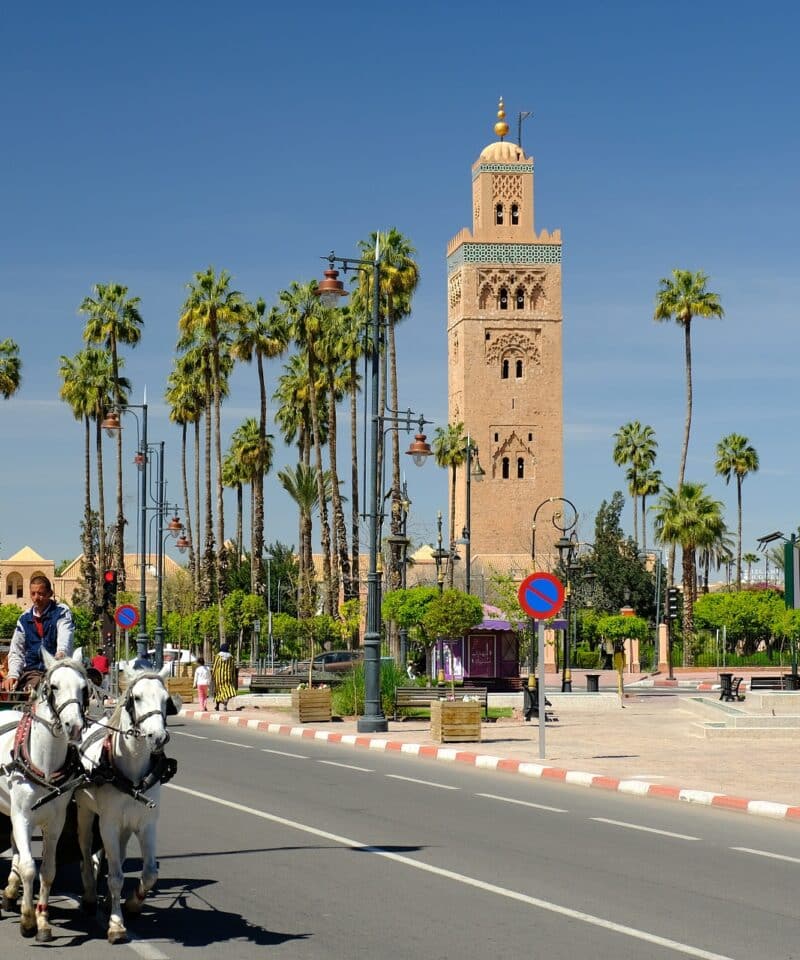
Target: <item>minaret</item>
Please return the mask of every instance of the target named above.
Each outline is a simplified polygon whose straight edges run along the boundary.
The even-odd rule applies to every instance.
[[[500,139],[485,147],[472,167],[472,231],[464,227],[450,242],[447,249],[448,293],[448,374],[449,424],[464,423],[464,430],[478,447],[480,464],[485,473],[481,483],[471,482],[471,521],[472,593],[480,593],[480,584],[496,570],[521,576],[531,570],[531,520],[538,504],[563,493],[561,230],[535,232],[534,222],[534,162],[518,145],[505,139],[509,129],[501,97],[494,131]],[[554,566],[553,545],[559,533],[542,510],[537,523],[537,567]],[[466,480],[463,466],[457,473],[455,528],[457,538],[466,524]]]

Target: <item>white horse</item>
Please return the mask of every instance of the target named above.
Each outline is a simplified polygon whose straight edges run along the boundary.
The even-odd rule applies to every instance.
[[[177,764],[164,756],[163,750],[169,739],[166,722],[169,694],[163,681],[170,669],[168,664],[161,672],[124,670],[128,685],[112,716],[88,726],[80,749],[88,778],[93,782],[76,790],[78,810],[78,831],[82,857],[83,909],[92,912],[97,908],[96,863],[91,851],[92,831],[95,815],[99,818],[100,834],[108,864],[109,912],[108,941],[112,943],[125,941],[127,937],[120,901],[124,877],[123,868],[128,841],[135,833],[140,847],[143,866],[137,888],[125,902],[127,913],[138,913],[147,894],[157,882],[156,841],[160,784],[173,776]]]
[[[52,936],[48,915],[48,900],[56,869],[56,847],[63,828],[72,792],[83,774],[74,746],[79,743],[84,726],[88,692],[87,679],[79,648],[71,658],[57,660],[43,650],[46,672],[41,681],[35,698],[26,709],[3,714],[0,732],[0,810],[10,815],[12,827],[12,867],[3,894],[2,909],[11,910],[22,888],[20,927],[23,936],[36,935],[37,941],[49,941]],[[32,833],[37,826],[43,838],[38,902],[34,910],[33,891],[36,869],[31,847]]]

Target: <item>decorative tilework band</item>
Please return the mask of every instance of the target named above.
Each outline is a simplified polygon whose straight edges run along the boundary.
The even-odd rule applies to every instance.
[[[489,163],[481,164],[474,168],[472,174],[472,179],[474,180],[483,173],[520,173],[533,172],[533,161],[522,162],[509,164],[499,163]]]
[[[541,243],[476,243],[468,242],[460,245],[447,259],[448,273],[452,273],[464,263],[476,263],[502,265],[561,264],[561,245]]]

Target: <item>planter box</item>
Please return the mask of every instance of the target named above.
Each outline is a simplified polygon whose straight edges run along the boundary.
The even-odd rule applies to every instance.
[[[441,700],[433,700],[430,707],[431,719],[431,738],[437,742],[481,742],[481,704],[477,702],[472,702]]]
[[[329,722],[331,718],[331,688],[307,688],[305,689],[293,689],[291,693],[291,704],[293,718],[300,723],[311,722]]]
[[[184,703],[192,702],[194,699],[194,692],[193,681],[191,677],[174,677],[172,678],[167,678],[166,683],[168,691],[171,695],[175,694],[179,695]]]

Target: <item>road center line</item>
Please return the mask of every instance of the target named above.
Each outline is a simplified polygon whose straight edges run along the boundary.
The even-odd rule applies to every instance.
[[[446,790],[459,790],[460,788],[435,782],[398,775],[386,774],[387,778],[395,779]]]
[[[568,810],[517,799],[485,793],[478,793],[476,796],[507,803],[515,804],[550,812],[563,813],[568,813]]]
[[[193,734],[181,731],[173,730],[171,731],[171,735],[186,737],[190,738],[204,740],[208,737]]]
[[[641,941],[657,945],[700,960],[734,960],[731,957],[702,949],[635,928],[489,883],[345,837],[215,796],[178,785],[169,782],[165,787],[218,805],[349,847],[373,854],[399,864],[543,910]]]
[[[261,752],[265,752],[271,754],[292,758],[301,759],[309,759],[309,755],[302,755],[290,752],[273,749],[261,748]]]
[[[362,772],[370,773],[374,772],[372,769],[350,764],[334,762],[335,761],[319,760],[317,762],[321,764]]]
[[[793,863],[800,863],[800,858],[791,856],[764,851],[752,848],[740,847],[730,847],[731,850],[763,857],[780,860]]]
[[[619,827],[666,836],[671,838],[695,841],[699,840],[700,838],[693,836],[681,834],[627,822],[604,818],[596,817],[595,818],[588,818],[593,821]]]
[[[245,749],[253,749],[252,745],[238,743],[221,739],[212,739],[212,742],[228,745]]]

